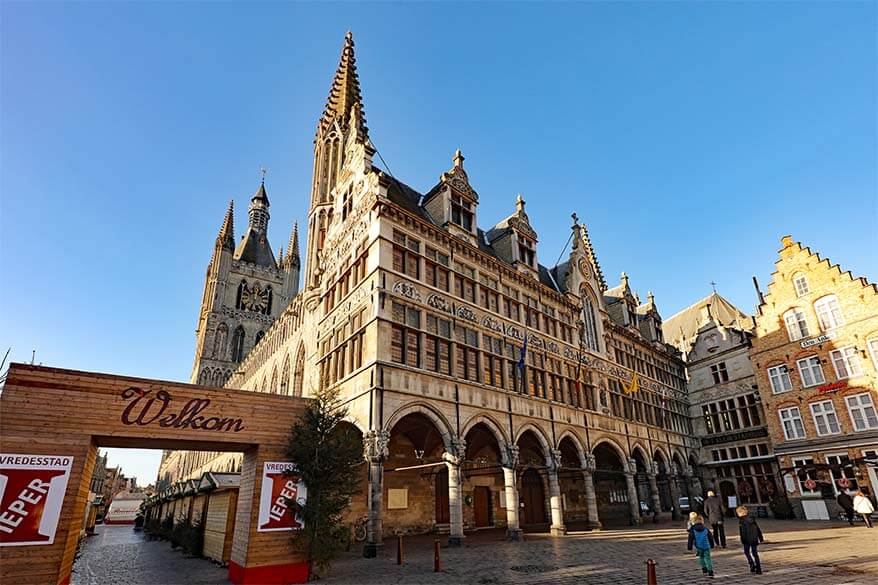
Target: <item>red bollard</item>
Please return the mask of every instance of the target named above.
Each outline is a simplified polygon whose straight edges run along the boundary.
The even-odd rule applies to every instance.
[[[397,541],[397,565],[404,565],[403,546],[403,536],[399,533]]]
[[[651,559],[646,560],[647,570],[647,585],[657,585],[656,567],[656,563]]]
[[[434,541],[434,572],[441,572],[440,544],[440,540],[436,539]]]

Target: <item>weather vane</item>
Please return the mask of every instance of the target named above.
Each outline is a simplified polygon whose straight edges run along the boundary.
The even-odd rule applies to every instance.
[[[262,183],[264,183],[265,177],[268,171],[268,170],[264,165],[260,165],[260,169]]]
[[[716,293],[716,285],[717,283],[713,281],[710,281],[710,286],[711,284],[714,293]]]

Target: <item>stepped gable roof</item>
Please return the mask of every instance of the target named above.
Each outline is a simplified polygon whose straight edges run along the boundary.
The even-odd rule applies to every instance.
[[[663,321],[662,327],[665,340],[678,340],[682,338],[685,342],[691,339],[697,334],[700,327],[706,323],[703,313],[706,306],[710,304],[710,314],[713,320],[720,325],[745,331],[752,331],[754,326],[751,317],[745,314],[716,292],[712,293],[674,315]]]

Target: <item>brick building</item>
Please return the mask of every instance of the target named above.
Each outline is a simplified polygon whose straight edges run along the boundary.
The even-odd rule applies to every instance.
[[[834,500],[840,490],[869,492],[873,497],[878,486],[875,465],[878,461],[878,419],[876,415],[878,366],[878,287],[862,277],[855,277],[786,235],[767,293],[760,301],[750,355],[768,421],[768,427],[788,495],[798,516],[813,518],[835,517],[840,512]]]
[[[479,194],[459,150],[436,184],[420,192],[373,165],[374,150],[365,120],[352,39],[348,34],[316,134],[303,285],[240,364],[227,387],[309,396],[322,384],[338,386],[349,407],[351,421],[362,433],[366,442],[365,493],[353,501],[351,516],[368,515],[368,554],[374,554],[384,533],[443,531],[454,544],[464,537],[464,529],[503,526],[514,539],[524,524],[561,533],[571,521],[593,526],[638,522],[646,506],[670,518],[681,496],[701,489],[691,467],[697,444],[691,437],[683,364],[678,351],[663,340],[661,317],[651,293],[643,303],[623,273],[619,286],[608,287],[587,229],[573,216],[567,257],[554,267],[539,262],[539,236],[530,224],[524,199],[519,195],[507,217],[480,229]],[[192,465],[186,458],[167,462],[194,476],[214,465],[229,466],[229,454]]]

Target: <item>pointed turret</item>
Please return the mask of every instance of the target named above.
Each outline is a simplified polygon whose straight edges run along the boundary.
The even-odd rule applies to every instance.
[[[234,201],[230,200],[228,208],[217,238],[217,245],[230,251],[234,251]]]
[[[323,135],[337,119],[343,124],[349,121],[352,115],[352,109],[356,109],[353,119],[357,121],[357,129],[361,139],[366,139],[367,130],[357,70],[352,33],[348,31],[345,37],[339,63],[334,77],[326,104],[318,126],[318,136]]]
[[[293,225],[288,245],[286,259],[285,259],[287,266],[293,266],[299,269],[300,265],[299,243],[298,232],[298,224],[296,220]]]
[[[243,261],[260,266],[276,269],[275,259],[267,238],[267,230],[270,217],[269,210],[269,202],[263,180],[251,200],[249,211],[249,223],[246,233],[236,248],[234,258]]]

